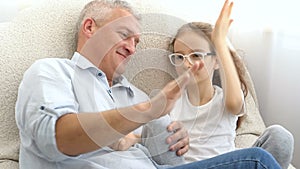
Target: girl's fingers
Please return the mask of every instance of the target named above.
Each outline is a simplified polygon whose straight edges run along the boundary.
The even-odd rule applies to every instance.
[[[221,10],[221,15],[224,15],[225,13],[228,9],[228,7],[231,7],[227,4],[229,4],[229,0],[226,0],[223,5],[222,9]],[[232,2],[231,1],[231,3],[232,3]]]
[[[233,3],[232,1],[229,6],[229,9],[228,16],[230,16],[232,11]]]
[[[229,4],[229,0],[226,0],[223,6],[220,14],[220,18],[227,17],[225,18],[229,18],[231,15],[233,4],[233,2],[230,2]]]

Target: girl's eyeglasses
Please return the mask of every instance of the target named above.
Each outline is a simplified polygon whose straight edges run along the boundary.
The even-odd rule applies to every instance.
[[[189,63],[194,64],[198,61],[201,61],[206,56],[211,55],[215,55],[215,53],[211,53],[197,52],[192,52],[192,53],[185,55],[184,55],[180,53],[173,53],[168,56],[170,60],[171,63],[175,66],[181,66],[185,61],[186,58],[189,62]]]

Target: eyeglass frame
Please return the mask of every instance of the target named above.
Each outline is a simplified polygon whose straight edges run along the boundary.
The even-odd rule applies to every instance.
[[[188,62],[192,64],[194,64],[191,59],[190,56],[194,54],[201,55],[201,59],[199,59],[199,61],[203,59],[204,59],[205,56],[212,56],[217,55],[213,52],[192,52],[190,53],[185,55],[180,53],[173,53],[168,55],[170,61],[172,65],[177,66],[181,66],[184,62],[187,57]],[[179,64],[177,64],[173,63],[172,58],[172,56],[176,55],[174,56],[179,55],[183,57],[184,58],[182,62]]]

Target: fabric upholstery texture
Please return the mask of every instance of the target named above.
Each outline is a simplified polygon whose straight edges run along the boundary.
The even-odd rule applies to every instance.
[[[38,6],[26,9],[20,12],[14,20],[4,26],[0,26],[0,75],[0,133],[0,168],[11,169],[18,169],[19,137],[15,121],[15,105],[18,88],[24,72],[35,60],[42,58],[56,57],[65,58],[70,58],[75,50],[75,34],[76,30],[75,26],[79,13],[82,8],[89,0],[48,0]],[[143,28],[142,32],[141,41],[138,46],[138,50],[129,63],[127,71],[125,74],[131,82],[151,96],[155,94],[160,89],[169,81],[175,77],[175,73],[167,58],[168,48],[168,44],[177,29],[185,22],[177,17],[167,15],[161,7],[151,6],[151,1],[143,0],[131,0],[132,4],[142,15],[142,24]],[[248,82],[251,86],[251,91],[246,100],[247,115],[237,132],[236,147],[249,147],[257,137],[265,128],[264,123],[259,113],[255,91],[249,73],[248,75]]]

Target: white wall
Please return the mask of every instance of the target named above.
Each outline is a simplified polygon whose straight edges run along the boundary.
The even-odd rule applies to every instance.
[[[300,16],[299,3],[297,0],[280,0],[276,1],[272,0],[239,0],[234,2],[235,4],[232,15],[234,21],[232,28],[230,37],[237,48],[243,49],[246,53],[246,61],[255,84],[262,115],[267,125],[276,124],[281,124],[292,132],[295,138],[295,150],[293,163],[296,167],[300,168],[300,161],[295,159],[300,159],[300,133],[296,131],[300,126],[298,119],[300,111],[300,104],[298,100],[300,97],[300,37],[300,23],[296,16]],[[169,13],[182,18],[188,21],[206,21],[214,23],[218,15],[224,1],[222,0],[203,0],[199,1],[193,0],[149,0],[153,3],[157,3],[169,9]],[[2,0],[0,3],[0,23],[11,20],[17,12],[31,5],[41,2],[43,0]]]
[[[14,17],[18,12],[19,11],[27,8],[33,5],[38,5],[36,4],[42,3],[43,0],[1,0],[0,3],[0,23],[3,22],[7,22],[14,18]]]
[[[0,12],[1,10],[0,17],[0,23],[2,22],[6,22],[11,20],[17,13],[18,12],[17,5],[16,1],[0,1]]]

